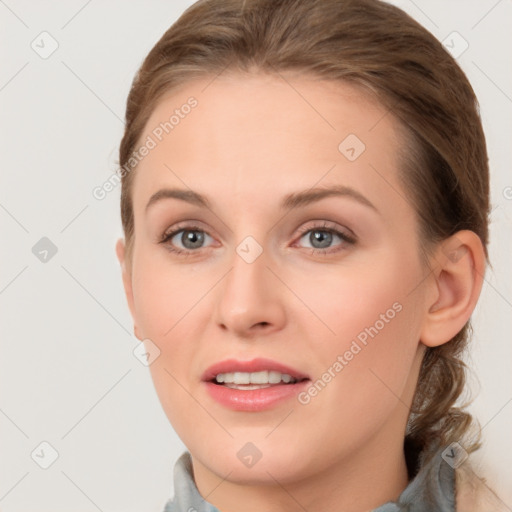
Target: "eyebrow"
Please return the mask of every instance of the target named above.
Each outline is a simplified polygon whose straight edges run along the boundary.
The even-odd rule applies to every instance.
[[[337,185],[326,188],[317,188],[291,193],[284,197],[280,205],[281,210],[289,210],[297,207],[304,206],[328,197],[348,197],[372,209],[377,213],[380,213],[373,203],[369,201],[366,197],[356,190],[350,187],[342,185]],[[146,206],[146,212],[152,205],[165,199],[178,199],[200,207],[211,209],[211,204],[207,197],[194,191],[174,188],[166,188],[156,191],[150,198]]]

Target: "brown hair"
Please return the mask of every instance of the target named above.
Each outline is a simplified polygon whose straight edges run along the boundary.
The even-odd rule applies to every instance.
[[[463,229],[472,230],[481,238],[487,258],[489,202],[489,180],[487,152],[476,97],[468,80],[453,58],[434,36],[400,9],[378,0],[200,0],[187,9],[165,33],[147,56],[134,79],[127,102],[125,131],[120,147],[120,165],[125,170],[149,117],[162,95],[196,77],[215,76],[224,71],[245,72],[254,69],[263,72],[293,70],[325,79],[349,82],[375,95],[386,108],[401,121],[404,133],[403,164],[399,174],[409,199],[418,215],[423,254],[428,254],[436,243]],[[462,439],[472,422],[470,414],[454,406],[465,387],[465,366],[461,358],[470,333],[469,321],[458,334],[442,346],[426,349],[406,433],[407,441],[422,447],[434,441],[444,444]],[[122,172],[121,214],[129,261],[134,237],[134,224],[131,191],[134,172]],[[470,443],[465,448],[469,452],[478,447],[478,443]]]

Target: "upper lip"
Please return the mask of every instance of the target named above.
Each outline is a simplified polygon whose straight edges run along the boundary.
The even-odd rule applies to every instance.
[[[264,358],[256,358],[248,361],[229,359],[221,361],[212,365],[206,369],[202,376],[203,381],[213,381],[217,375],[221,373],[247,372],[270,371],[277,371],[283,374],[287,374],[299,381],[310,377],[295,369],[273,360]]]

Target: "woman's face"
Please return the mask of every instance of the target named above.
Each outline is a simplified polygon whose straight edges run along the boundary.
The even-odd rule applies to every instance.
[[[195,468],[240,482],[296,480],[356,457],[377,460],[401,443],[423,350],[419,341],[427,305],[423,281],[427,273],[420,263],[417,219],[398,178],[400,138],[393,115],[350,85],[286,75],[230,75],[194,81],[164,97],[153,112],[139,141],[148,148],[137,168],[132,192],[135,224],[133,257],[127,292],[137,334],[151,353],[155,344],[161,352],[149,367],[159,399],[173,427],[192,454]],[[261,357],[291,369],[290,373],[309,380],[248,390],[202,380],[211,366],[226,360],[249,362]],[[214,374],[250,370],[272,370],[271,363],[247,367],[229,365],[212,370]],[[208,205],[171,196],[171,188],[204,196]],[[339,193],[323,194],[334,187]]]

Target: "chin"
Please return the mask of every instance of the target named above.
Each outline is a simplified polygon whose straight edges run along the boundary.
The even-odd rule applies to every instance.
[[[305,477],[307,472],[311,470],[304,454],[298,454],[296,446],[289,446],[282,447],[274,446],[268,440],[254,443],[248,442],[244,443],[232,440],[222,445],[213,442],[207,446],[200,442],[195,449],[191,446],[188,450],[197,461],[220,478],[226,478],[232,482],[242,484],[275,483],[275,479],[281,482],[291,481]]]

